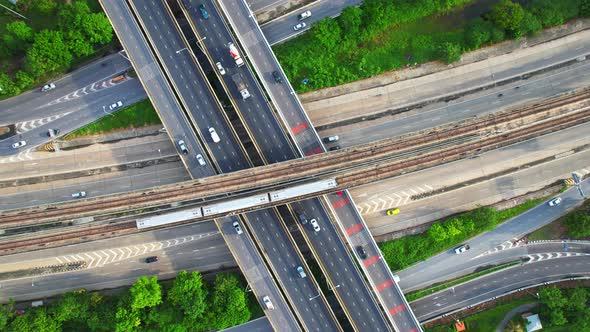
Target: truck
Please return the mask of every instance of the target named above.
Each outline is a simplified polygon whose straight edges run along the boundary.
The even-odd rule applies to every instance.
[[[233,80],[243,99],[244,100],[248,99],[251,96],[247,89],[245,84],[244,84],[241,76],[239,73],[235,73],[237,74],[232,75],[232,80]]]
[[[228,44],[231,56],[233,57],[237,66],[240,67],[244,65],[244,62],[240,55],[240,54],[237,48],[233,43],[230,43]]]

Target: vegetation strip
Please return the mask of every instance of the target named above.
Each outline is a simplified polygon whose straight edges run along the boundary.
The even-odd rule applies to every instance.
[[[520,264],[520,261],[514,261],[489,268],[452,280],[436,285],[420,290],[412,292],[406,295],[407,301],[411,302],[437,292],[448,288],[471,280],[479,277],[485,275],[513,266]]]
[[[491,230],[503,222],[529,210],[547,199],[545,197],[528,201],[520,205],[501,211],[488,207],[481,207],[434,224],[424,233],[387,241],[379,244],[384,257],[392,271],[400,270],[454,247],[468,239],[487,231]]]

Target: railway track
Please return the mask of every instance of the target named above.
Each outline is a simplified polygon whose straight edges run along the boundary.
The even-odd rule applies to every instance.
[[[14,211],[6,211],[0,214],[0,223],[4,229],[11,226],[63,221],[90,215],[96,216],[108,212],[127,210],[132,206],[137,209],[153,206],[155,200],[159,204],[206,197],[217,194],[250,189],[254,186],[268,186],[279,180],[292,181],[314,174],[341,174],[337,177],[340,184],[346,187],[358,186],[369,173],[372,179],[377,177],[376,172],[380,172],[379,178],[395,176],[401,169],[412,170],[412,163],[417,163],[417,157],[409,158],[402,164],[384,169],[378,168],[385,163],[391,163],[396,158],[410,154],[418,149],[445,143],[457,147],[448,155],[439,155],[420,162],[427,164],[436,163],[438,159],[447,162],[453,156],[460,158],[466,154],[486,148],[482,146],[474,149],[467,142],[478,139],[482,135],[491,135],[499,131],[507,131],[541,121],[553,124],[552,118],[565,119],[569,113],[585,113],[575,111],[590,104],[590,89],[586,88],[511,110],[436,129],[384,140],[374,143],[342,150],[335,153],[323,154],[303,159],[183,183],[179,185],[161,187],[145,192],[138,192],[115,196],[110,196],[72,203],[53,205]],[[462,139],[466,142],[461,144],[457,141]],[[432,153],[422,152],[431,157]],[[362,170],[355,170],[362,166]]]

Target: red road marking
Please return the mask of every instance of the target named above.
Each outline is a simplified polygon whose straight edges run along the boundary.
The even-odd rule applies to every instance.
[[[377,255],[376,255],[369,258],[364,261],[363,262],[364,266],[367,267],[375,263],[379,260],[379,256]]]
[[[344,198],[332,204],[333,208],[336,209],[337,209],[344,206],[350,202],[348,198]]]
[[[306,122],[304,122],[292,128],[291,129],[293,134],[295,135],[308,128],[308,123]]]
[[[321,153],[324,152],[322,148],[320,147],[319,147],[315,149],[310,152],[306,153],[305,152],[305,156],[308,156]]]
[[[363,226],[362,223],[358,223],[347,229],[346,230],[347,234],[350,235],[351,235],[361,230]]]
[[[388,287],[392,286],[394,284],[393,280],[390,279],[382,283],[376,287],[379,292]]]
[[[400,312],[405,309],[405,305],[403,304],[401,304],[389,310],[389,312],[392,316]]]

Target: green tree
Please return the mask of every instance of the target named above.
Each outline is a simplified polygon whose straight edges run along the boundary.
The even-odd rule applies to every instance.
[[[5,73],[0,72],[0,95],[9,96],[18,95],[21,91],[15,82]]]
[[[31,87],[35,82],[33,78],[30,75],[23,71],[18,71],[15,75],[16,81],[16,83],[21,91]]]
[[[428,234],[431,239],[435,242],[442,242],[446,240],[449,236],[447,232],[447,229],[437,222],[432,225],[428,230]]]
[[[8,325],[9,320],[13,317],[14,303],[15,303],[13,299],[9,297],[9,302],[5,305],[0,305],[0,330],[5,330]]]
[[[569,234],[574,237],[584,237],[590,235],[590,216],[586,212],[582,211],[576,211],[567,215],[567,216],[564,222],[568,229]]]
[[[455,43],[449,42],[444,42],[439,48],[438,58],[448,64],[461,60],[462,51],[460,45]]]
[[[56,71],[60,69],[65,69],[69,67],[72,60],[72,56],[68,49],[68,48],[64,41],[62,33],[57,31],[42,30],[42,31],[35,35],[34,42],[30,49],[27,51],[26,62],[26,70],[36,78],[50,72]]]
[[[519,3],[515,3],[510,0],[502,0],[498,5],[494,6],[490,12],[489,16],[492,21],[499,27],[505,30],[512,31],[517,30],[520,26],[524,17],[525,12]]]
[[[340,42],[341,38],[341,32],[340,27],[334,19],[330,18],[325,18],[315,23],[312,32],[314,39],[318,41],[320,45],[322,45],[326,48],[324,52],[333,52],[336,45]]]
[[[96,44],[106,44],[111,42],[113,35],[113,31],[110,22],[103,13],[94,13],[85,16],[81,26],[83,32],[87,37],[90,42]]]
[[[28,46],[33,39],[34,33],[32,29],[23,21],[17,21],[6,24],[6,32],[3,36],[3,40],[4,44],[8,49],[11,54],[24,51]]]
[[[529,12],[526,12],[523,20],[519,29],[519,32],[523,35],[527,35],[531,36],[535,34],[543,29],[543,27],[540,21],[536,16]]]
[[[562,310],[555,310],[550,312],[550,317],[551,325],[556,326],[560,326],[564,325],[568,322]]]
[[[206,289],[205,291],[201,275],[199,272],[191,272],[190,274],[186,271],[181,271],[175,279],[168,293],[168,298],[171,303],[182,308],[185,314],[186,315],[195,320],[201,316],[205,310],[206,306]]]
[[[539,290],[539,297],[540,301],[544,304],[551,310],[561,310],[567,303],[567,299],[559,288],[552,286],[554,287],[544,287]]]
[[[491,37],[492,24],[488,21],[486,21],[481,18],[477,18],[469,22],[465,30],[465,39],[467,44],[470,49],[476,49],[486,44],[490,41]]]
[[[133,310],[142,309],[148,307],[153,307],[161,303],[162,303],[162,299],[161,288],[155,276],[150,278],[142,276],[134,283],[130,289],[131,301],[131,305],[130,305]]]
[[[243,323],[250,319],[251,314],[248,308],[246,295],[235,274],[218,274],[214,282],[214,287],[209,307],[212,309],[207,311],[208,317],[209,328],[214,329],[221,329]]]
[[[115,316],[116,320],[115,332],[130,332],[136,330],[141,324],[141,320],[140,320],[138,312],[134,310],[129,310],[122,306],[118,306]]]
[[[590,15],[590,0],[580,0],[580,4],[579,9],[580,15],[583,16],[589,17]]]
[[[20,10],[26,13],[32,10],[34,10],[44,14],[49,14],[57,8],[57,3],[53,0],[19,0],[17,3],[19,10]]]
[[[62,31],[74,30],[81,30],[80,28],[82,25],[85,18],[92,13],[88,4],[84,1],[75,1],[71,3],[65,3],[61,10],[59,11],[58,20],[58,25]]]
[[[575,315],[581,314],[587,308],[586,304],[588,300],[588,294],[586,288],[580,287],[572,289],[568,297],[568,300],[565,306],[567,310],[571,312]]]
[[[338,18],[338,22],[341,28],[343,36],[347,38],[354,39],[358,36],[361,26],[363,13],[361,8],[354,6],[349,6],[343,10]]]
[[[117,300],[106,298],[102,295],[98,293],[92,293],[89,297],[88,301],[89,303],[89,314],[86,323],[91,331],[112,331],[116,329],[116,320],[114,308],[117,306]]]
[[[52,305],[53,313],[56,320],[62,322],[73,320],[81,321],[85,321],[88,315],[89,309],[89,304],[86,298],[85,291],[81,290],[83,291],[70,292],[63,295],[56,304]]]
[[[77,30],[70,30],[65,32],[65,38],[67,41],[67,45],[70,51],[75,55],[79,57],[88,55],[93,54],[94,50],[92,45],[81,31]]]
[[[35,309],[33,317],[33,331],[40,332],[56,332],[61,331],[61,323],[57,320],[51,315],[49,313],[47,309],[43,307]]]

